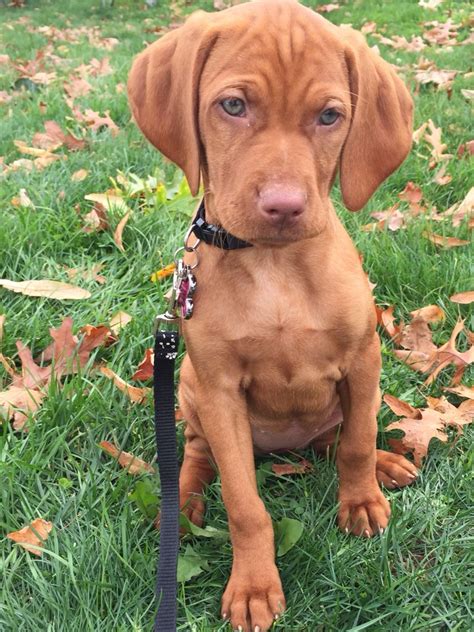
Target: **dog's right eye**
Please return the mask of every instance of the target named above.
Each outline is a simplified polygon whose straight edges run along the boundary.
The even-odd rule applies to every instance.
[[[246,110],[244,101],[242,99],[234,97],[223,99],[220,103],[225,112],[231,116],[235,117],[244,115]]]

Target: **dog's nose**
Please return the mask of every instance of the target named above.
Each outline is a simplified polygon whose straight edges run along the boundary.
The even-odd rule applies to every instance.
[[[306,196],[304,192],[300,188],[278,185],[272,185],[264,188],[259,192],[258,203],[259,210],[266,220],[274,224],[281,224],[290,225],[296,222],[304,211]]]

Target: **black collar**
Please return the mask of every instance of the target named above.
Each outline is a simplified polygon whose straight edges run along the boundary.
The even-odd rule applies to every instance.
[[[195,217],[193,221],[191,229],[198,239],[202,240],[206,243],[220,248],[226,250],[240,249],[253,246],[252,244],[234,236],[229,233],[224,229],[211,224],[207,223],[205,219],[205,207],[203,198],[200,204]]]

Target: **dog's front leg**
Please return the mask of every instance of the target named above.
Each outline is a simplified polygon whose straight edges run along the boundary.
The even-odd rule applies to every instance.
[[[252,439],[245,398],[238,385],[232,386],[226,385],[219,388],[198,387],[195,396],[196,408],[207,440],[210,446],[221,477],[222,494],[228,515],[230,532],[233,548],[233,563],[231,575],[222,599],[222,616],[230,621],[234,629],[240,629],[246,632],[257,630],[265,631],[269,629],[276,615],[281,614],[285,604],[281,583],[275,562],[274,539],[272,522],[257,491]]]
[[[368,537],[382,530],[387,526],[390,514],[390,505],[380,490],[376,477],[376,446],[377,424],[376,416],[380,405],[379,381],[381,365],[380,346],[378,336],[374,334],[372,341],[355,358],[346,377],[338,386],[343,414],[343,424],[337,452],[337,465],[339,476],[339,525],[344,531]]]

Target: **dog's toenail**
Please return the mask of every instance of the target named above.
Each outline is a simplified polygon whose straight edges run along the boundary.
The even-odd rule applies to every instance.
[[[255,632],[261,632],[261,630],[260,626],[255,626],[254,631]]]
[[[364,534],[366,537],[370,537],[370,533],[369,530],[366,529],[364,532]]]
[[[227,618],[227,613],[223,613],[222,615],[222,619],[225,620],[227,620],[228,616]]]
[[[379,534],[382,535],[384,534],[385,529],[380,527],[379,528]]]
[[[349,530],[348,527],[345,527],[344,531],[346,535],[349,534]]]
[[[398,486],[398,482],[394,479],[392,479],[391,482],[392,484]]]
[[[278,620],[280,615],[278,614],[274,614],[274,620]]]
[[[240,624],[237,629],[238,631],[239,632],[243,632],[243,628]]]

